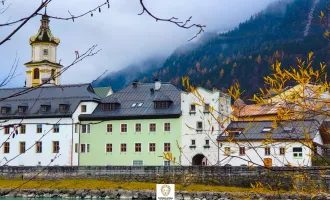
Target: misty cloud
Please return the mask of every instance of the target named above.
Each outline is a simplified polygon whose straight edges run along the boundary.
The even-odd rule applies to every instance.
[[[72,21],[51,20],[50,24],[53,35],[60,38],[61,42],[58,48],[58,58],[64,66],[69,64],[75,57],[74,51],[83,52],[96,43],[102,51],[98,54],[85,60],[67,71],[62,77],[62,83],[77,83],[90,82],[106,71],[116,71],[124,67],[144,60],[149,57],[156,56],[168,56],[179,46],[185,44],[189,38],[195,35],[198,29],[182,29],[173,24],[162,22],[158,22],[146,15],[138,16],[141,11],[141,7],[138,0],[111,0],[111,9],[103,8],[101,13],[95,12],[93,18],[89,16]],[[168,0],[145,0],[145,4],[156,16],[164,18],[177,17],[184,20],[193,15],[192,22],[207,25],[206,31],[210,32],[214,31],[218,32],[230,29],[249,18],[253,14],[263,9],[271,2],[276,0]],[[30,21],[9,41],[0,47],[0,54],[2,71],[0,79],[6,75],[17,53],[20,58],[18,73],[22,73],[6,87],[19,87],[24,85],[25,73],[24,63],[30,61],[31,51],[28,41],[31,36],[37,33],[40,23],[40,17],[35,17]],[[69,16],[68,11],[77,15],[102,3],[104,0],[58,0],[51,3],[48,7],[48,14],[54,16]],[[39,6],[41,0],[34,0],[24,1],[24,6],[21,0],[7,0],[12,2],[10,9],[0,17],[2,23],[9,19],[14,20],[24,17],[32,13],[35,8]],[[18,25],[1,28],[0,36],[1,40]]]

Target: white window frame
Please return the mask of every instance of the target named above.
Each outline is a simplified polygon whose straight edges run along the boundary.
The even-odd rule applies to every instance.
[[[144,164],[143,160],[132,160],[132,166],[144,166]],[[142,161],[142,165],[134,165],[134,161]]]
[[[139,122],[134,124],[134,129],[135,133],[142,133],[142,123]],[[140,132],[137,132],[136,129],[136,125],[139,124],[141,125],[141,129]]]
[[[157,143],[155,142],[149,142],[148,145],[148,152],[151,153],[155,153],[157,150]],[[150,144],[153,143],[155,144],[155,151],[150,151]]]
[[[106,133],[113,133],[113,129],[114,127],[112,123],[107,123],[106,126]],[[108,125],[111,125],[111,132],[108,132]]]
[[[171,128],[171,123],[169,122],[164,122],[163,125],[163,131],[166,132],[171,132],[172,126]],[[165,128],[165,124],[168,123],[169,123],[170,127],[170,131],[166,131]],[[156,130],[157,132],[157,129]]]
[[[191,141],[190,145],[192,146],[196,146],[196,139],[191,139]],[[192,144],[192,141],[195,141],[195,144]]]
[[[172,148],[171,142],[164,142],[163,145],[163,152],[171,152]],[[165,143],[169,143],[170,145],[170,151],[165,151]]]
[[[157,123],[155,122],[150,122],[148,128],[148,132],[151,133],[156,133],[157,131]],[[150,131],[150,126],[151,124],[155,124],[155,131],[154,132]]]
[[[135,141],[134,146],[133,152],[136,153],[142,153],[142,142],[136,142]],[[137,144],[141,144],[141,151],[139,152],[135,151],[136,145]]]
[[[120,133],[128,133],[128,124],[126,123],[121,123],[120,126]],[[122,132],[122,125],[126,125],[126,132]]]
[[[127,143],[120,143],[119,146],[119,152],[122,153],[127,153]],[[126,151],[124,152],[121,151],[121,146],[122,144],[126,144]]]
[[[163,166],[171,166],[171,162],[167,160],[164,160],[163,164],[165,165]],[[166,165],[165,162],[168,162],[169,164],[170,165]]]
[[[105,143],[105,153],[113,153],[113,149],[114,151],[113,147],[113,143]],[[111,149],[112,151],[111,152],[107,152],[107,144],[111,144],[112,148]]]
[[[303,157],[303,147],[292,147],[292,155],[294,159],[302,159]],[[300,152],[294,152],[293,149],[295,148],[301,148],[302,151]],[[299,154],[296,156],[294,156],[295,153]],[[300,153],[301,155],[302,156],[299,155]]]

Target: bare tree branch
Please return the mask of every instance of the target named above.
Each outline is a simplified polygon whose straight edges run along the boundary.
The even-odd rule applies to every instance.
[[[195,27],[199,29],[198,33],[194,36],[187,41],[189,41],[193,40],[195,38],[203,32],[204,32],[205,25],[197,24],[186,25],[191,21],[192,17],[191,15],[185,22],[181,21],[178,21],[179,19],[175,17],[170,18],[166,19],[157,17],[150,12],[146,7],[143,2],[143,0],[140,0],[140,3],[142,7],[142,12],[137,15],[143,15],[145,11],[146,13],[157,21],[163,21],[172,23],[176,25],[181,28],[188,29]]]

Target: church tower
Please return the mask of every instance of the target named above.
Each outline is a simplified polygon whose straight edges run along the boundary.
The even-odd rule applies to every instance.
[[[32,87],[37,86],[42,83],[51,79],[49,82],[51,84],[60,85],[60,75],[56,75],[61,71],[62,66],[56,62],[57,58],[57,47],[60,42],[59,38],[53,36],[49,27],[49,21],[50,23],[49,16],[45,13],[42,17],[41,21],[41,25],[37,34],[31,37],[29,42],[31,46],[32,50],[32,61],[25,63],[26,69],[26,87]],[[54,73],[56,77],[53,77]]]

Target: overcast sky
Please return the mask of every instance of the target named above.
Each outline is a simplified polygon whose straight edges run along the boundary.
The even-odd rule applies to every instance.
[[[61,83],[81,83],[90,82],[106,71],[116,71],[130,64],[136,63],[153,56],[168,56],[179,46],[185,44],[189,38],[195,35],[198,29],[182,29],[172,24],[164,22],[158,22],[146,15],[141,16],[136,15],[142,11],[138,0],[110,0],[111,9],[103,8],[101,13],[95,12],[93,18],[88,16],[72,21],[51,20],[50,25],[53,35],[60,38],[61,42],[58,48],[58,58],[64,66],[70,63],[75,57],[75,50],[83,52],[96,43],[102,51],[98,54],[74,66],[62,75]],[[238,25],[238,23],[247,19],[253,14],[263,9],[271,2],[277,0],[145,0],[145,4],[155,16],[165,18],[174,16],[182,19],[186,19],[193,15],[192,22],[206,25],[206,31],[222,31],[230,29]],[[0,47],[1,70],[0,79],[5,76],[14,60],[16,53],[20,59],[18,71],[21,75],[9,83],[7,87],[20,87],[24,85],[25,77],[25,68],[24,63],[31,61],[31,52],[29,42],[29,38],[37,33],[40,23],[40,17],[35,17],[24,26],[12,39]],[[47,8],[48,15],[67,17],[69,9],[72,14],[77,15],[101,4],[105,0],[54,0]],[[41,0],[6,0],[12,4],[5,14],[0,15],[0,23],[28,16],[40,5]],[[0,35],[1,40],[18,25],[1,28]]]

